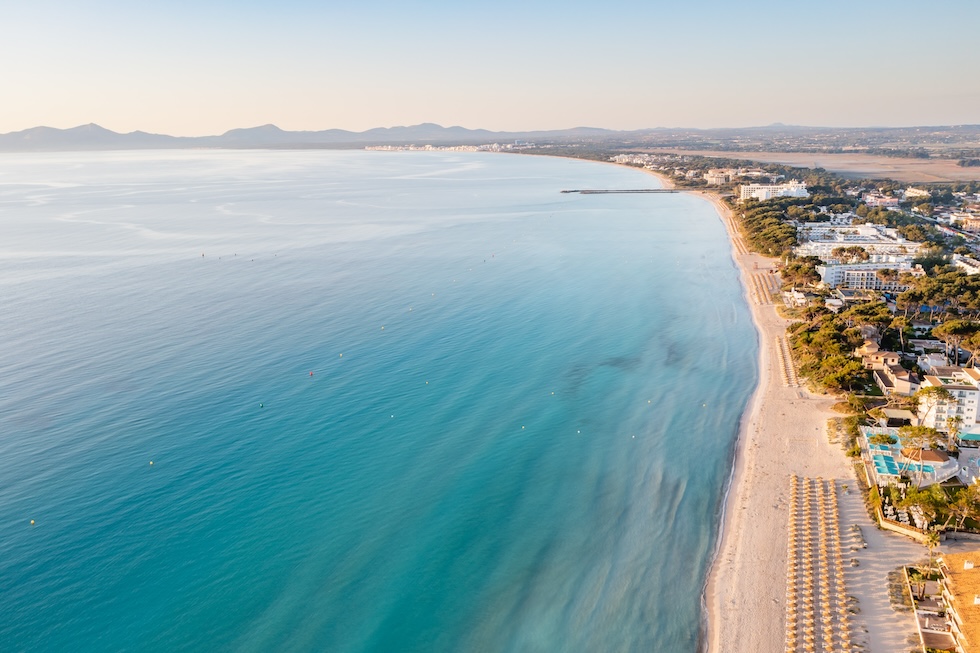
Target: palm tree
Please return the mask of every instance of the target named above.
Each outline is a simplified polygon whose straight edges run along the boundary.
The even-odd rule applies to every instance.
[[[908,579],[910,584],[915,586],[914,598],[921,600],[923,596],[927,579],[924,573],[920,569],[916,568],[908,572]]]

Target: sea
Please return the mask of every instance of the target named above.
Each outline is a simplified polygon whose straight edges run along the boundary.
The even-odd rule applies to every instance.
[[[702,591],[715,548],[740,418],[757,381],[758,340],[722,222],[710,203],[693,194],[562,194],[561,190],[658,188],[659,180],[639,170],[582,160],[497,153],[443,152],[177,150],[1,154],[0,172],[0,651],[636,652],[697,650],[703,631]]]

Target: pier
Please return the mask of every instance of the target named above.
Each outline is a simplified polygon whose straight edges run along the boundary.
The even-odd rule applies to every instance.
[[[674,193],[679,192],[675,189],[574,189],[572,190],[562,190],[561,193],[597,194],[626,194],[649,193]]]

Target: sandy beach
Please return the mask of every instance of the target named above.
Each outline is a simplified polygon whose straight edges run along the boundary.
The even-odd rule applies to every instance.
[[[860,527],[868,548],[845,547],[846,561],[857,560],[857,567],[846,566],[847,594],[857,599],[858,611],[851,618],[852,640],[872,651],[890,652],[902,649],[915,632],[910,613],[896,613],[889,604],[887,574],[898,566],[922,559],[925,548],[902,536],[878,531],[864,508],[860,492],[855,490],[855,471],[839,445],[827,437],[827,419],[840,415],[829,409],[836,399],[798,387],[783,339],[788,322],[775,312],[776,295],[758,292],[763,280],[774,276],[775,260],[746,252],[727,206],[718,197],[697,193],[714,203],[732,239],[732,256],[738,266],[758,332],[760,381],[742,420],[731,485],[725,506],[721,537],[705,593],[708,627],[707,650],[713,653],[733,651],[776,652],[785,650],[785,611],[790,477],[833,479],[837,487],[841,534],[848,533],[853,525]],[[766,288],[777,289],[774,277]]]
[[[890,653],[908,649],[917,638],[912,613],[893,610],[888,593],[888,574],[902,565],[920,561],[926,557],[925,547],[905,537],[879,530],[866,512],[851,461],[845,456],[840,444],[827,436],[827,419],[842,416],[830,409],[836,398],[810,393],[795,375],[784,334],[788,321],[777,314],[778,290],[777,260],[750,253],[738,233],[730,208],[714,193],[683,190],[713,203],[730,236],[733,262],[737,265],[759,338],[759,382],[742,418],[730,485],[723,512],[720,536],[704,593],[708,637],[701,647],[711,653],[785,651],[788,534],[791,476],[826,480],[836,486],[841,538],[844,551],[846,594],[856,600],[856,609],[850,617],[851,641],[874,653]],[[980,548],[977,542],[944,543],[941,550],[950,551]],[[867,547],[856,546],[850,535],[856,525]],[[646,169],[667,188],[675,187],[669,178]]]

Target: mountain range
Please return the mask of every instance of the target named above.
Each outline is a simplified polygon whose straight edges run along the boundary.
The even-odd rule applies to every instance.
[[[457,126],[445,127],[429,123],[419,125],[372,129],[361,132],[333,129],[318,131],[285,131],[272,124],[249,128],[232,129],[220,135],[195,137],[180,137],[136,131],[128,133],[118,133],[94,124],[89,124],[67,129],[59,129],[41,126],[0,135],[0,151],[44,151],[185,148],[192,147],[217,148],[310,148],[359,147],[382,144],[398,145],[419,144],[478,144],[503,141],[545,139],[552,141],[571,141],[621,133],[608,130],[591,128],[530,132],[496,132],[479,129],[469,129]]]
[[[553,145],[581,145],[598,144],[637,147],[672,147],[682,149],[721,149],[731,151],[870,151],[874,149],[905,150],[924,147],[946,149],[957,147],[975,149],[980,145],[980,125],[917,127],[879,127],[833,128],[775,124],[757,127],[700,129],[686,128],[662,128],[622,131],[585,127],[561,130],[516,132],[501,132],[425,123],[417,125],[370,129],[362,132],[333,129],[318,131],[285,131],[272,124],[230,130],[218,136],[180,137],[142,132],[118,133],[93,124],[64,129],[37,127],[0,135],[0,152],[190,148],[254,149],[357,148],[372,145],[470,145],[524,141]]]

